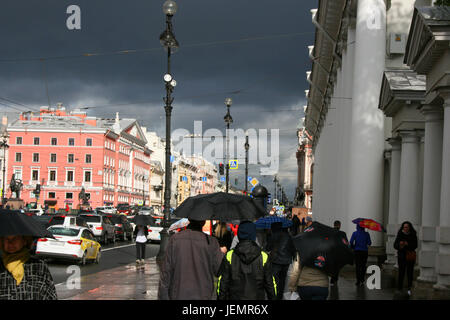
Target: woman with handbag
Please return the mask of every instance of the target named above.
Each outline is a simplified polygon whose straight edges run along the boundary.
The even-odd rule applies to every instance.
[[[410,222],[406,221],[403,222],[395,240],[394,244],[394,248],[398,251],[398,289],[400,292],[403,288],[403,281],[406,271],[408,286],[408,295],[411,295],[411,290],[413,278],[414,267],[416,260],[416,250],[418,245],[417,234]]]

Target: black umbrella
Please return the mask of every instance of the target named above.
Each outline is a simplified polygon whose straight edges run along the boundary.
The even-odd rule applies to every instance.
[[[148,215],[137,215],[133,217],[135,218],[130,219],[132,220],[130,221],[137,225],[147,225],[154,224],[155,220],[154,218]]]
[[[335,275],[344,265],[348,264],[353,265],[353,252],[348,245],[348,242],[343,233],[338,231],[335,229],[317,222],[313,222],[313,224],[298,235],[293,238],[294,245],[299,253],[302,265],[319,269],[330,275]]]
[[[36,237],[43,238],[55,238],[52,234],[42,226],[42,224],[31,217],[21,213],[17,211],[9,210],[0,210],[0,236],[6,236],[19,235]]]
[[[179,207],[175,209],[174,214],[178,217],[183,218],[187,218],[195,220],[217,220],[226,222],[234,220],[238,220],[242,221],[246,220],[253,221],[265,215],[266,213],[265,208],[248,196],[219,192],[217,193],[207,194],[203,194],[187,198]]]

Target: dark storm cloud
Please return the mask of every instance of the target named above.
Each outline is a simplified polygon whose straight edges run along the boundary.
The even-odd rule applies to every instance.
[[[61,102],[69,108],[87,106],[90,115],[113,118],[118,111],[122,117],[140,117],[145,125],[163,134],[164,116],[162,97],[165,93],[162,78],[167,69],[166,55],[159,42],[159,36],[165,27],[165,17],[162,11],[163,0],[136,1],[76,0],[72,1],[54,0],[31,1],[27,0],[2,0],[0,7],[0,36],[2,43],[0,50],[0,95],[36,109],[40,106]],[[305,72],[311,68],[306,48],[313,43],[314,31],[309,10],[317,6],[317,0],[300,1],[296,0],[178,0],[178,13],[173,18],[174,31],[181,48],[172,57],[172,72],[178,84],[174,93],[173,128],[192,129],[194,120],[203,120],[205,128],[224,128],[223,117],[226,111],[223,101],[228,96],[233,98],[232,112],[235,126],[240,128],[277,126],[284,130],[292,130],[293,137],[279,136],[288,160],[295,149],[295,129],[303,112],[285,111],[292,108],[303,109],[304,91],[307,87]],[[66,28],[67,7],[74,4],[81,8],[81,30],[71,31]],[[137,49],[137,53],[115,54],[119,51]],[[284,123],[272,120],[281,115]],[[101,54],[87,57],[84,53],[97,53]],[[3,111],[13,109],[1,107]]]

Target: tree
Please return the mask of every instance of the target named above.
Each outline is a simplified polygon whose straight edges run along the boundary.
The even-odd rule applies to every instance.
[[[450,6],[450,0],[436,0],[434,4],[437,6]]]

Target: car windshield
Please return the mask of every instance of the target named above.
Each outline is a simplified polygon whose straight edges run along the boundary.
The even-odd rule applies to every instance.
[[[128,209],[130,206],[127,204],[120,204],[116,207],[119,209]]]
[[[81,217],[87,221],[87,222],[96,223],[100,223],[101,221],[101,220],[100,216],[88,215],[82,215]]]
[[[68,236],[76,236],[78,235],[80,230],[78,229],[69,228],[59,227],[51,227],[48,229],[53,235]]]

